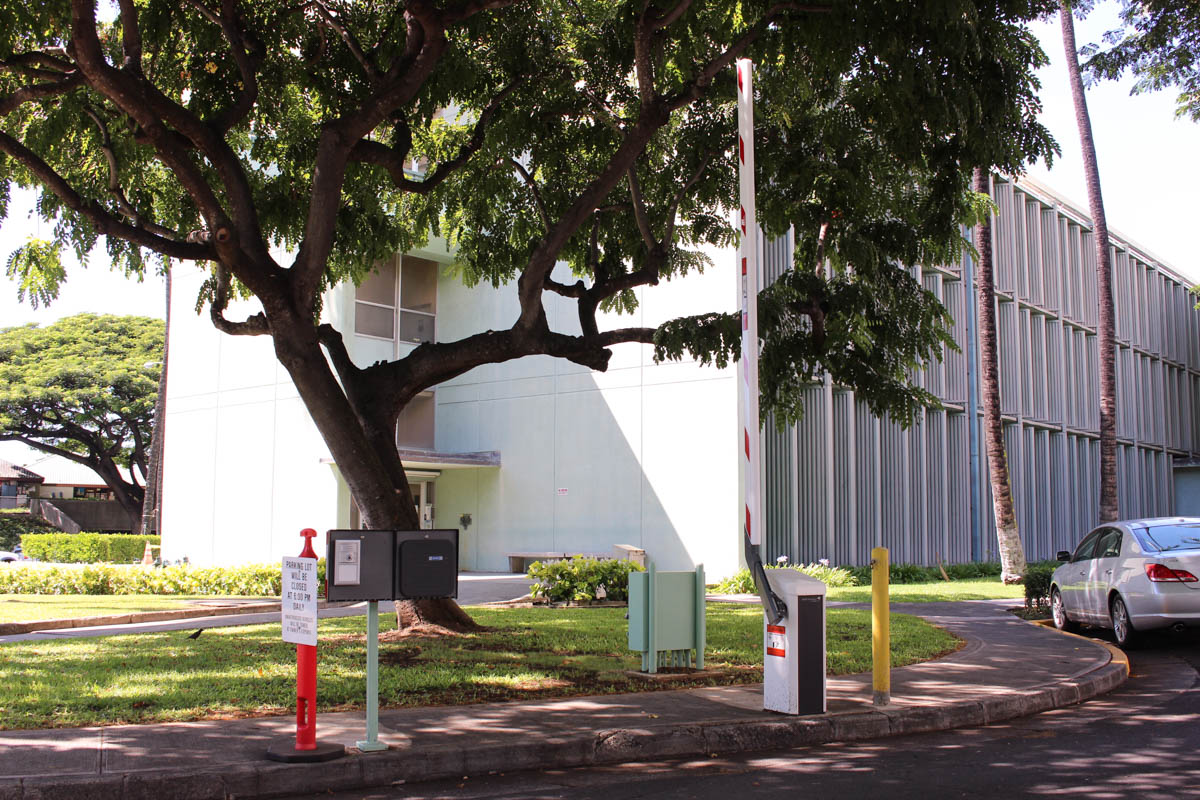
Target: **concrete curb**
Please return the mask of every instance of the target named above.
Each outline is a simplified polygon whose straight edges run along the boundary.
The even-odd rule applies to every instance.
[[[309,765],[288,765],[265,761],[204,770],[148,771],[65,778],[41,777],[0,784],[0,800],[76,800],[79,796],[103,800],[222,800],[379,788],[407,783],[539,768],[557,769],[681,757],[701,757],[871,739],[985,725],[1075,704],[1115,689],[1129,677],[1129,661],[1119,649],[1103,643],[1111,660],[1078,676],[1033,690],[1014,691],[936,706],[892,707],[805,717],[773,717],[743,721],[692,722],[595,731],[526,742],[518,747],[509,742],[478,746],[398,747],[366,755],[355,752],[341,760]]]
[[[143,612],[132,612],[128,614],[45,620],[28,622],[0,623],[0,636],[21,634],[41,631],[165,621],[270,612],[279,610],[280,605],[278,601],[224,606],[204,606]],[[345,606],[352,603],[338,603],[328,604],[323,600],[317,605],[320,609]],[[1,794],[0,800],[7,800]]]

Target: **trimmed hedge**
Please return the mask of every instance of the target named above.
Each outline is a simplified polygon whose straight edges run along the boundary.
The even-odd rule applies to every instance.
[[[605,559],[577,556],[573,558],[557,561],[533,562],[528,569],[528,577],[537,583],[531,587],[531,594],[535,597],[545,598],[551,602],[583,602],[596,600],[598,587],[604,586],[606,601],[627,601],[629,572],[645,570],[629,560]]]
[[[33,533],[50,532],[56,530],[52,525],[22,509],[2,509],[0,513],[0,550],[12,551],[20,542],[23,535]]]
[[[238,567],[197,567],[182,565],[159,568],[137,565],[113,565],[101,564],[81,567],[57,567],[11,566],[0,569],[0,594],[44,594],[67,595],[71,594],[120,595],[138,594],[173,595],[281,596],[281,564],[257,564]],[[325,559],[318,559],[319,594],[324,594]]]
[[[42,561],[61,563],[113,563],[128,564],[142,560],[147,542],[157,546],[160,542],[160,536],[120,534],[80,533],[76,534],[60,533],[44,533],[40,534],[26,534],[21,537],[23,554],[30,558]]]
[[[818,563],[802,565],[763,565],[768,569],[792,569],[820,580],[830,587],[855,586],[860,584],[848,568],[834,567]],[[720,594],[753,594],[757,592],[749,568],[743,568],[738,572],[715,585],[713,591]]]

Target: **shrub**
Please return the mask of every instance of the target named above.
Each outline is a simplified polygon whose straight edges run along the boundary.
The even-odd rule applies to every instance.
[[[1025,604],[1027,608],[1045,609],[1049,606],[1049,602],[1052,573],[1057,566],[1057,562],[1038,562],[1027,566],[1024,576]]]
[[[42,561],[65,563],[115,563],[128,564],[142,559],[147,542],[158,546],[161,537],[145,535],[84,533],[74,534],[62,533],[24,534],[21,538],[23,553],[28,557]]]
[[[0,511],[0,550],[14,551],[24,534],[46,532],[56,530],[52,525],[22,509],[5,509]]]
[[[793,569],[822,581],[829,587],[854,586],[859,584],[849,569],[842,567],[833,567],[819,563],[802,565],[763,565],[768,569],[777,569],[782,568]],[[713,591],[720,594],[751,594],[757,592],[749,568],[743,568],[732,576],[716,584]]]
[[[935,566],[924,566],[912,564],[893,563],[889,565],[889,584],[910,584],[935,582],[944,580],[940,569]],[[968,562],[960,564],[952,564],[945,567],[947,577],[953,580],[959,580],[1000,576],[1001,568],[999,562]],[[860,585],[870,585],[872,581],[872,568],[868,565],[847,568],[849,572],[857,578]]]
[[[535,597],[545,598],[551,602],[581,602],[597,600],[597,588],[604,587],[606,599],[614,601],[628,601],[628,574],[633,571],[645,571],[642,567],[630,561],[613,559],[598,559],[587,557],[577,556],[566,560],[531,563],[527,576],[536,583],[531,588],[531,594]]]
[[[0,570],[0,594],[86,594],[225,595],[280,596],[281,566],[277,564],[258,564],[235,567],[198,567],[183,565],[159,568],[136,565],[97,564],[81,567],[58,567],[10,566]],[[325,561],[318,559],[318,579],[321,595],[324,591]]]

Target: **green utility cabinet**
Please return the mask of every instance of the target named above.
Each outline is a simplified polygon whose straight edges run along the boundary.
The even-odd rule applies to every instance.
[[[679,572],[657,572],[652,561],[645,572],[634,572],[629,575],[628,645],[630,650],[640,652],[642,657],[642,672],[655,673],[662,667],[693,667],[703,669],[706,637],[704,565],[698,565],[695,571]]]

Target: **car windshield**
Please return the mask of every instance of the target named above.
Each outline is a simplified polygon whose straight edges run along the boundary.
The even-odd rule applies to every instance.
[[[1162,552],[1185,549],[1200,549],[1200,525],[1158,525],[1138,532],[1139,538],[1148,548]]]

